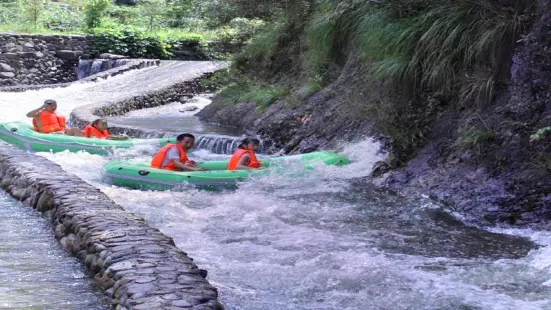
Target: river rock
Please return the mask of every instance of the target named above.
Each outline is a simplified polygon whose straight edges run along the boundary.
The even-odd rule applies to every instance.
[[[186,109],[178,110],[183,113],[188,112],[192,112],[198,110],[199,108],[195,106],[192,106],[188,107],[184,108]]]
[[[103,53],[99,55],[100,60],[101,59],[109,59],[113,60],[118,59],[128,59],[129,57],[127,56],[114,54],[108,53]]]
[[[10,66],[9,65],[4,63],[0,63],[0,72],[11,72],[15,70]]]
[[[15,77],[15,73],[11,72],[0,72],[0,78],[11,78]]]
[[[8,59],[16,59],[20,57],[18,54],[10,52],[7,53],[5,53],[1,55]]]
[[[78,60],[82,52],[73,51],[69,50],[59,50],[57,51],[56,52],[56,56],[62,59],[67,60]]]
[[[185,300],[181,299],[179,300],[175,300],[170,303],[174,306],[181,307],[192,307],[192,304]]]

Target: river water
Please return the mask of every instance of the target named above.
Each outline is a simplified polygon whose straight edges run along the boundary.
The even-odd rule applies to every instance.
[[[4,192],[0,192],[0,257],[0,309],[109,309],[109,305],[99,290],[93,288],[89,276],[84,273],[81,264],[62,250],[53,235],[52,228],[40,214],[33,210],[8,197]]]
[[[230,310],[364,309],[551,309],[551,236],[549,232],[490,227],[474,227],[465,224],[460,216],[426,199],[399,196],[376,189],[366,180],[374,163],[383,157],[376,142],[368,139],[351,144],[344,144],[338,149],[355,161],[346,167],[326,167],[298,180],[283,175],[249,180],[234,191],[212,192],[193,190],[157,192],[147,192],[114,187],[103,182],[101,166],[110,159],[127,158],[146,161],[154,151],[150,149],[120,150],[108,158],[84,153],[39,154],[59,163],[64,170],[76,174],[105,193],[128,210],[147,219],[148,223],[174,238],[175,242],[192,257],[199,266],[209,271],[209,281],[219,288],[221,302]],[[0,105],[0,121],[21,119],[21,105],[26,109],[36,104],[36,99],[48,96],[67,98],[65,108],[67,112],[81,103],[68,100],[72,93],[94,88],[89,85],[48,91],[44,94],[28,93],[20,94],[17,106]],[[190,157],[199,160],[227,157],[204,150],[196,150]]]

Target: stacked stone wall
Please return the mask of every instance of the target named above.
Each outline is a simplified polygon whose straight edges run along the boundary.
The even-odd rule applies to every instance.
[[[104,71],[98,73],[79,80],[79,82],[83,82],[96,81],[110,77],[122,74],[128,71],[133,70],[145,68],[147,67],[158,66],[160,62],[159,60],[139,59],[134,59],[129,61],[127,64]],[[61,88],[70,86],[73,82],[66,82],[62,83],[42,85],[22,85],[8,86],[0,87],[0,92],[23,92],[29,90],[36,90],[44,88]]]
[[[76,70],[79,58],[89,58],[89,50],[88,37],[84,36],[42,35],[28,35],[0,34],[0,86],[23,85],[51,84],[75,81],[77,77]]]
[[[188,309],[203,310],[212,309],[219,310],[223,308],[217,300],[217,290],[205,279],[207,272],[198,268],[187,254],[176,247],[172,239],[146,224],[144,220],[126,211],[97,189],[71,174],[66,173],[56,164],[42,158],[17,149],[2,142],[0,146],[0,184],[2,188],[25,204],[44,214],[50,221],[55,229],[55,235],[60,241],[63,248],[77,257],[82,261],[111,300],[114,309]]]

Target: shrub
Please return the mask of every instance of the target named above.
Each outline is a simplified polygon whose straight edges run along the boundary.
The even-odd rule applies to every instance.
[[[177,50],[183,47],[190,47],[200,54],[202,44],[202,37],[194,34],[181,34],[177,36],[168,37],[163,35],[159,35],[151,34],[136,28],[111,26],[107,28],[97,28],[92,31],[93,39],[93,49],[99,53],[105,53],[105,52],[125,55],[134,58],[148,58],[169,59],[173,56],[171,50]]]
[[[496,137],[492,130],[488,128],[481,130],[476,129],[472,127],[467,127],[464,131],[461,137],[454,143],[454,147],[461,149],[471,149],[475,150],[479,154],[481,154],[484,145],[495,140]]]
[[[142,0],[139,5],[141,13],[146,17],[147,21],[147,27],[148,31],[152,31],[157,26],[158,18],[162,16],[165,12],[166,7],[165,0]]]
[[[143,20],[140,15],[140,9],[133,6],[128,6],[114,5],[108,7],[105,13],[105,15],[114,21],[118,24],[122,24],[125,25],[131,23],[137,25],[146,24]]]
[[[145,32],[131,28],[125,29],[102,28],[93,30],[93,47],[100,53],[106,52],[125,55],[134,58],[156,58],[165,59],[170,56],[169,50],[169,45],[157,36],[148,36]]]
[[[44,11],[45,7],[45,1],[43,0],[25,0],[23,5],[22,7],[24,15],[30,20],[33,25],[35,29],[38,29],[39,24],[39,20]]]
[[[110,4],[109,0],[89,0],[85,8],[85,17],[86,25],[88,29],[92,29],[101,26],[101,21],[105,14],[106,10]]]
[[[531,142],[543,140],[546,136],[551,135],[551,126],[547,127],[540,128],[535,134],[534,134],[530,136],[530,140]]]
[[[78,7],[71,6],[64,4],[55,3],[51,3],[48,7],[44,14],[42,19],[42,23],[47,29],[65,32],[68,31],[76,31],[81,29],[83,25],[83,17],[80,13]]]
[[[366,56],[378,60],[373,67],[379,77],[390,77],[401,83],[407,83],[415,91],[421,91],[427,88],[448,93],[454,92],[463,75],[478,67],[487,67],[490,73],[483,84],[492,87],[484,87],[483,93],[493,90],[493,82],[506,67],[508,60],[502,55],[509,55],[526,21],[523,9],[518,10],[507,6],[496,0],[478,0],[472,1],[439,2],[413,16],[403,19],[393,19],[388,10],[369,10],[358,26],[358,42]],[[470,95],[481,92],[480,83],[473,83],[474,90],[464,89],[462,93]],[[492,98],[491,93],[479,98]]]

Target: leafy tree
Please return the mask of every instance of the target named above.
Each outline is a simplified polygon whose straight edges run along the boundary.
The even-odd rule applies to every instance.
[[[166,4],[164,0],[145,0],[140,3],[140,7],[143,14],[147,17],[148,23],[148,31],[152,31],[158,18],[164,14],[166,10]]]
[[[31,20],[33,24],[35,29],[37,29],[39,24],[39,20],[45,8],[45,1],[43,0],[26,0],[23,7],[23,11],[26,16]]]
[[[106,10],[110,4],[109,0],[89,0],[85,8],[85,17],[86,25],[88,29],[92,29],[100,26],[102,17],[104,16]]]

